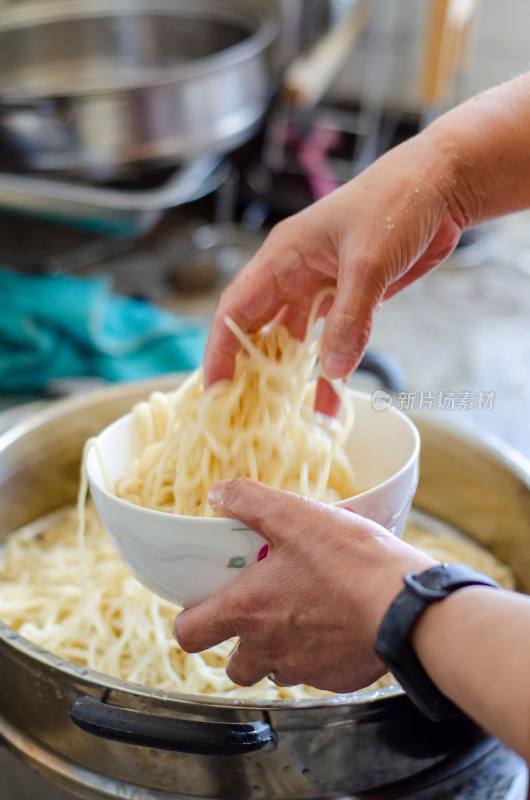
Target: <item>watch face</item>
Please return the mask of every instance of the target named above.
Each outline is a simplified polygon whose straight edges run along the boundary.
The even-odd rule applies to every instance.
[[[450,576],[447,564],[441,564],[430,569],[418,575],[418,582],[422,585],[429,588],[443,588]]]
[[[450,571],[446,568],[450,565],[442,564],[432,568],[422,573],[409,573],[404,578],[406,587],[426,604],[443,599],[448,593],[447,587],[451,582],[451,576]]]
[[[483,585],[498,588],[499,586],[496,582],[474,569],[463,564],[455,563],[445,563],[429,569],[422,573],[409,573],[405,578],[405,582],[408,587],[423,597],[426,601],[440,599],[452,591],[471,585]]]

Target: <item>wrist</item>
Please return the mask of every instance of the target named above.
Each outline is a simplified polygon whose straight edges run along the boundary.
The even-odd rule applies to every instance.
[[[449,113],[434,122],[420,135],[424,137],[428,154],[427,165],[429,180],[440,198],[440,204],[462,231],[481,223],[487,215],[485,205],[486,193],[482,184],[483,175],[476,150],[477,138],[469,135],[466,124],[453,118]]]
[[[530,124],[530,108],[527,101],[530,88],[530,72],[520,77],[482,93],[447,112],[434,121],[421,135],[425,137],[432,151],[437,154],[438,168],[434,174],[434,180],[445,198],[452,217],[463,229],[480,224],[493,218],[527,208],[530,203],[530,163],[528,159],[527,131]]]
[[[370,601],[370,630],[373,635],[372,641],[375,642],[377,634],[386,615],[392,604],[403,589],[405,574],[412,572],[423,572],[441,563],[426,554],[410,546],[399,539],[395,539],[392,543],[385,542],[385,550],[384,557],[379,560],[376,566],[372,568],[373,582],[369,595]]]
[[[403,589],[393,602],[383,620],[376,639],[375,651],[401,684],[410,698],[426,716],[436,720],[458,713],[458,709],[443,692],[443,687],[436,686],[436,677],[422,659],[414,633],[429,611],[436,606],[448,608],[448,598],[468,587],[478,586],[499,589],[499,585],[488,577],[465,565],[457,563],[443,563],[422,572],[409,573],[405,576]],[[429,629],[432,636],[433,624],[431,616]]]
[[[467,154],[458,126],[451,126],[445,115],[424,130],[387,153],[380,160],[388,159],[385,166],[397,168],[398,174],[406,174],[406,188],[398,181],[397,190],[407,205],[417,206],[434,232],[449,218],[462,231],[473,225],[482,214],[482,193],[476,191],[477,183],[472,173],[472,159]]]

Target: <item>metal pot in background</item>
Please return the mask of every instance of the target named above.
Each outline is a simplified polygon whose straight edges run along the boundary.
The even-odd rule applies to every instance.
[[[161,800],[169,796],[242,800],[304,800],[335,797],[370,791],[412,778],[420,782],[429,768],[446,768],[457,760],[478,758],[493,742],[464,716],[437,725],[422,717],[398,688],[306,701],[247,701],[170,693],[116,680],[72,664],[40,649],[0,622],[0,739],[37,771],[86,798],[140,797],[144,800]],[[421,478],[415,504],[421,511],[457,527],[491,549],[513,567],[521,589],[530,592],[530,464],[495,441],[446,429],[422,417],[416,419],[422,438]],[[0,541],[12,531],[73,501],[77,492],[81,444],[155,388],[172,389],[181,378],[171,376],[138,384],[122,385],[55,404],[0,436]],[[106,729],[119,732],[109,739],[94,735]]]
[[[253,134],[266,109],[271,90],[271,77],[266,54],[277,33],[277,24],[272,16],[233,0],[30,0],[0,10],[0,127],[19,163],[31,171],[67,173],[78,178],[100,181],[125,177],[142,169],[183,162],[203,156],[228,152]]]

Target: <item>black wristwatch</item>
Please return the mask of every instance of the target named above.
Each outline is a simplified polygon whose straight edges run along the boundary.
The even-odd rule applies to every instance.
[[[451,701],[440,692],[425,671],[414,651],[410,641],[411,632],[422,614],[431,603],[439,601],[458,589],[475,585],[501,588],[498,583],[470,567],[455,563],[445,563],[429,569],[422,573],[409,573],[404,576],[405,587],[396,598],[387,612],[380,627],[375,645],[376,652],[401,685],[409,697],[420,710],[432,720],[440,720],[462,713]]]

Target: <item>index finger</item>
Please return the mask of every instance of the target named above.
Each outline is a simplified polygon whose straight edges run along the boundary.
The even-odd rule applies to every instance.
[[[272,271],[268,269],[264,258],[259,251],[223,292],[214,316],[204,356],[204,384],[206,388],[223,379],[232,379],[235,365],[235,358],[241,347],[240,342],[224,322],[225,316],[230,317],[238,326],[243,333],[253,333],[272,320],[285,304]]]
[[[173,634],[181,648],[187,652],[201,652],[238,635],[233,615],[223,610],[225,608],[223,591],[197,606],[183,611],[176,618],[173,625]],[[242,580],[244,575],[237,579]]]

